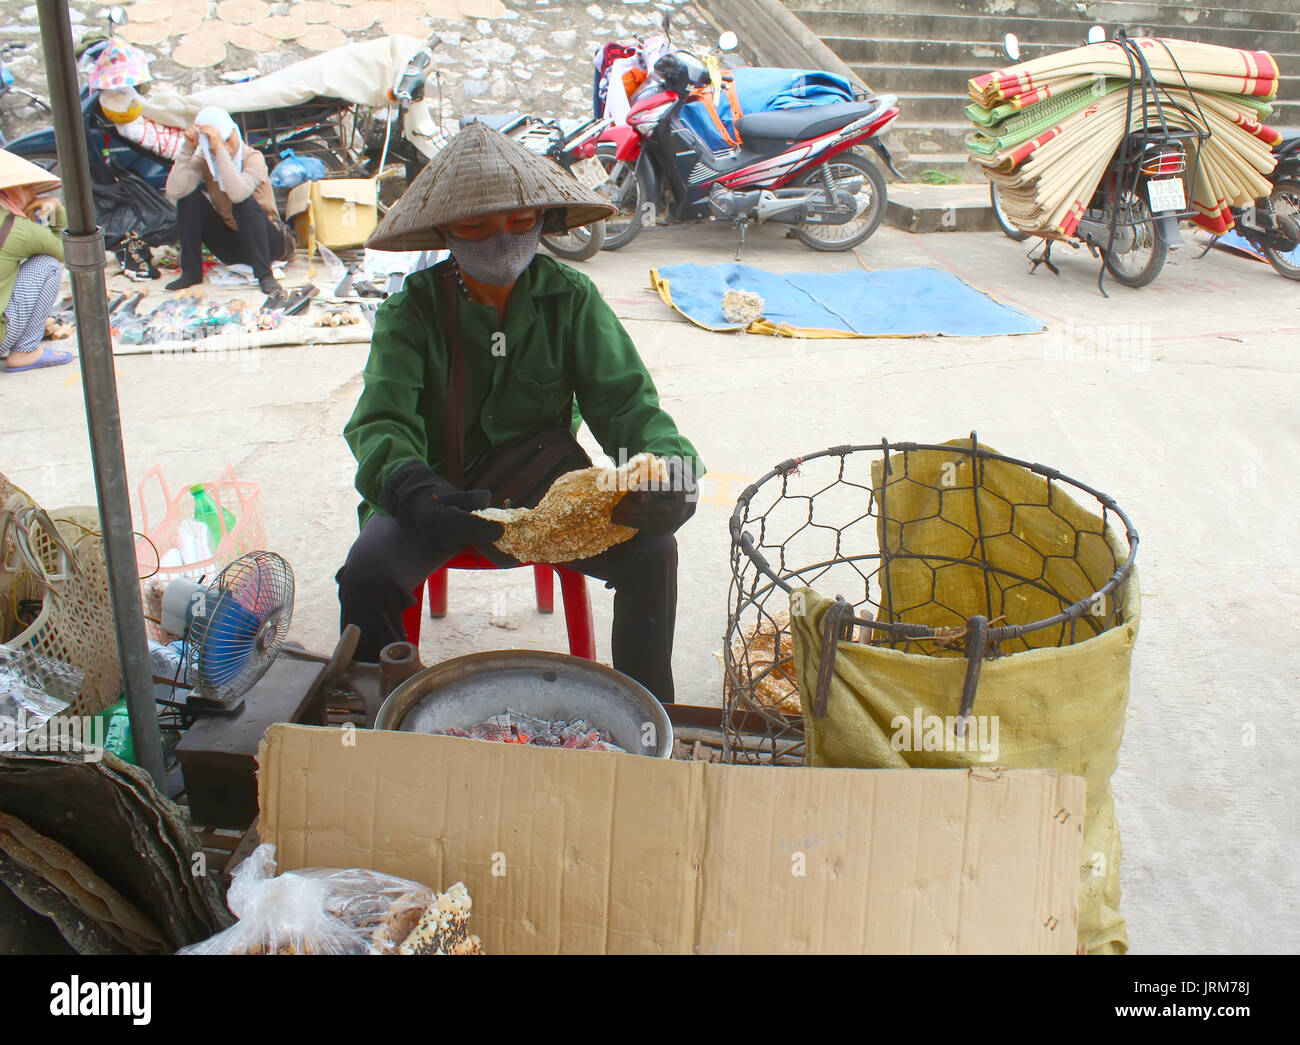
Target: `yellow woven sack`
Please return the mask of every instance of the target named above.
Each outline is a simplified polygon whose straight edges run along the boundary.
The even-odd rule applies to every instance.
[[[810,765],[822,767],[894,768],[959,768],[981,764],[1020,768],[1048,768],[1085,777],[1088,789],[1080,883],[1079,950],[1090,954],[1126,952],[1127,930],[1118,909],[1120,844],[1109,780],[1117,764],[1128,697],[1131,656],[1139,621],[1138,581],[1134,572],[1117,592],[1118,607],[1107,600],[1106,615],[1081,621],[1072,633],[1048,628],[1004,645],[1001,656],[983,660],[966,739],[957,737],[949,720],[958,714],[966,667],[965,656],[936,647],[936,656],[893,649],[887,642],[838,642],[824,718],[814,716],[823,619],[833,600],[804,587],[791,594],[791,628]],[[1008,462],[981,459],[980,526],[976,526],[970,454],[914,451],[892,458],[893,473],[882,485],[882,461],[873,466],[873,489],[882,506],[879,527],[882,551],[934,558],[896,558],[882,572],[882,619],[960,629],[972,614],[986,614],[991,600],[997,624],[1028,624],[1054,615],[1064,607],[1057,596],[1032,584],[1011,584],[1000,574],[981,570],[977,533],[984,533],[983,562],[1019,575],[1038,579],[1071,602],[1080,602],[1102,587],[1125,557],[1115,533],[1044,478]]]

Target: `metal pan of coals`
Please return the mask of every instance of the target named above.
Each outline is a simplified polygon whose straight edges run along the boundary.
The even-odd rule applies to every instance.
[[[427,733],[455,728],[464,729],[512,709],[542,719],[586,720],[592,727],[608,734],[614,743],[630,753],[670,759],[673,746],[672,726],[664,707],[639,683],[605,665],[561,653],[543,651],[509,650],[477,653],[445,661],[416,673],[392,692],[380,708],[374,728]]]

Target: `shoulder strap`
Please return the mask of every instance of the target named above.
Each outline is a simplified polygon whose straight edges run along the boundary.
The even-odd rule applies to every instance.
[[[0,247],[2,247],[8,239],[16,220],[16,215],[9,213],[0,227]]]
[[[735,129],[734,139],[737,146],[743,143],[739,126],[740,119],[743,114],[740,105],[734,79],[729,77],[724,77],[723,85],[730,107],[730,112],[732,125]]]
[[[729,146],[738,147],[738,134],[734,138],[721,119],[716,103],[714,92],[710,89],[699,89],[692,95],[701,102],[722,137]]]
[[[454,262],[449,265],[442,281],[442,289],[445,318],[445,333],[448,350],[448,379],[444,411],[444,447],[446,455],[446,478],[457,487],[461,487],[464,479],[464,427],[463,423],[465,390],[464,364],[459,324],[459,311]]]

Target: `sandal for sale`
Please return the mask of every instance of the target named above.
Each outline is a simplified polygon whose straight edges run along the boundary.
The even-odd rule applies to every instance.
[[[262,306],[263,310],[273,310],[278,311],[285,316],[294,315],[303,310],[308,304],[319,292],[318,288],[310,284],[304,286],[293,292],[286,298],[268,297]]]

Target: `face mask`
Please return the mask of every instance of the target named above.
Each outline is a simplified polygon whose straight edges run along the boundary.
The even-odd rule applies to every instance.
[[[527,267],[535,255],[539,244],[542,224],[539,219],[530,230],[515,235],[503,230],[481,240],[467,240],[444,232],[444,238],[453,257],[465,273],[482,283],[495,286],[505,286],[513,283]]]

